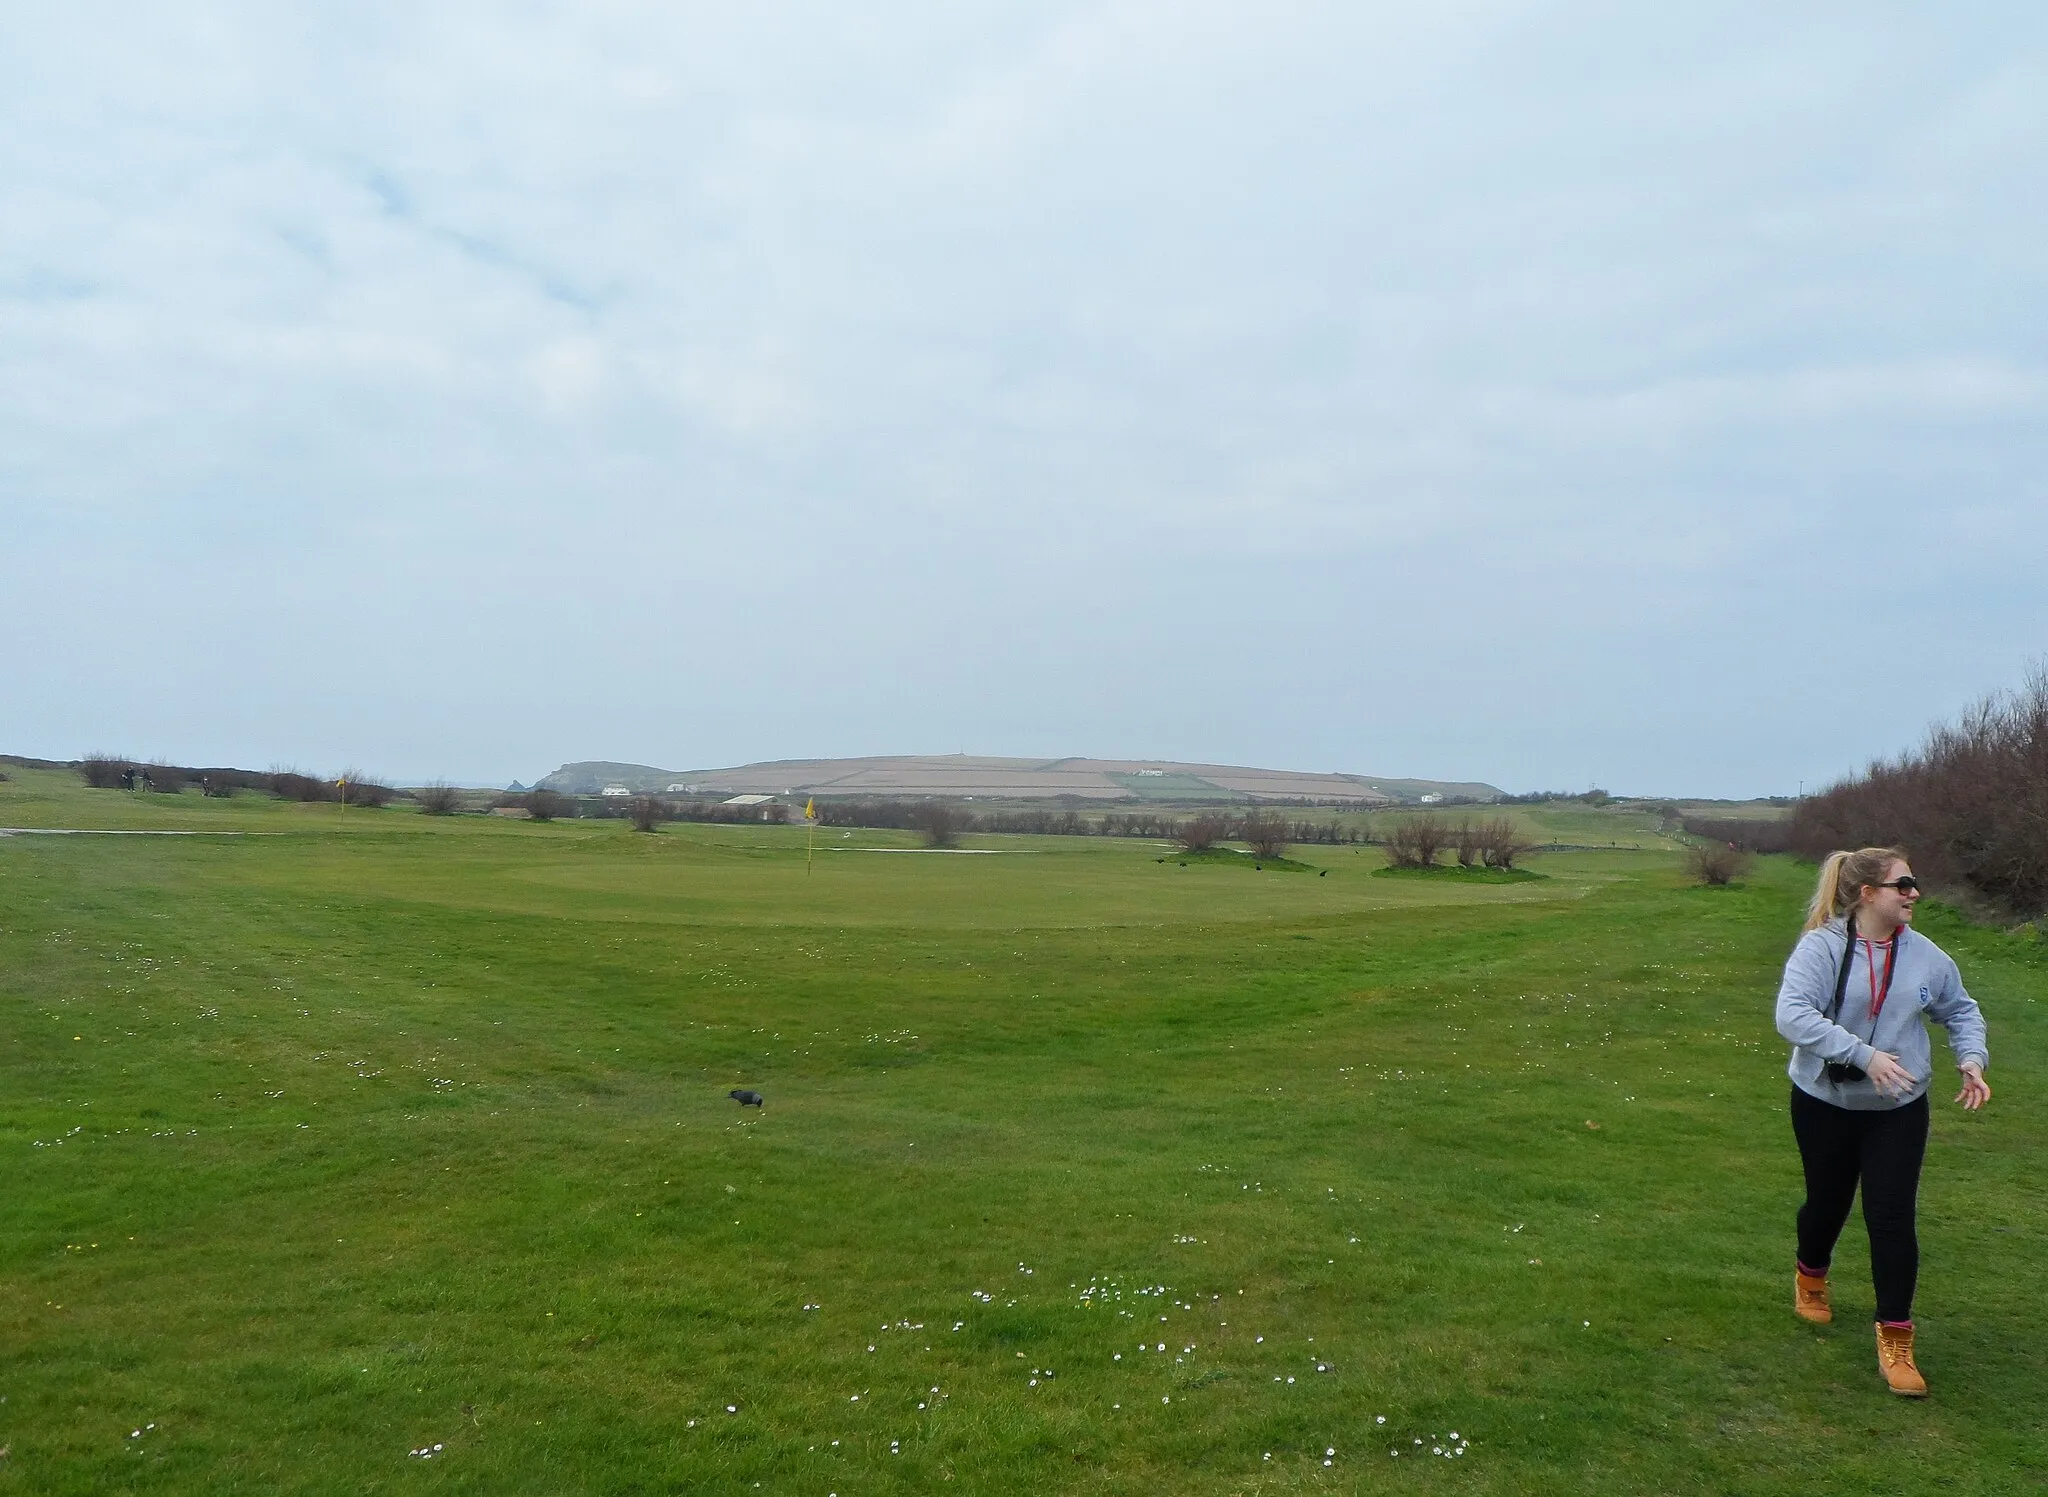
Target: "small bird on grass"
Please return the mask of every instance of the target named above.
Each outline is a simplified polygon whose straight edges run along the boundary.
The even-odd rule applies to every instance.
[[[764,1106],[764,1099],[761,1094],[752,1090],[744,1089],[734,1089],[727,1094],[743,1106],[750,1105],[760,1107]]]

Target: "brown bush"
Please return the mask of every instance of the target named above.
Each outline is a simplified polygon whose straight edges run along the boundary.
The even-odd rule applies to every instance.
[[[1246,814],[1239,823],[1238,834],[1257,858],[1268,860],[1282,858],[1290,845],[1288,824],[1278,816],[1256,810]]]
[[[1188,852],[1202,852],[1215,847],[1224,837],[1228,830],[1227,822],[1220,816],[1210,813],[1201,813],[1181,823],[1174,834],[1174,840],[1181,849]]]
[[[398,795],[395,787],[365,776],[359,771],[348,769],[339,778],[339,793],[346,805],[368,808],[381,808],[387,806]]]
[[[309,776],[294,770],[272,771],[268,778],[267,789],[280,799],[307,802],[333,801],[339,799],[339,789],[333,782]]]
[[[664,821],[670,819],[670,809],[667,802],[656,796],[640,796],[633,798],[629,806],[628,814],[636,831],[651,833]]]
[[[134,789],[134,764],[122,757],[93,753],[80,762],[79,772],[90,788],[116,789]]]
[[[568,797],[552,789],[540,788],[526,793],[514,802],[525,807],[534,821],[548,822],[568,814],[572,809],[572,804]]]
[[[914,816],[914,825],[922,833],[925,845],[930,848],[950,848],[956,844],[961,824],[961,815],[955,808],[943,802],[929,802],[917,807]]]
[[[1783,853],[1791,849],[1792,826],[1789,819],[1776,818],[1684,817],[1681,823],[1683,830],[1693,836],[1716,842],[1726,843],[1752,853]]]
[[[437,781],[420,788],[415,794],[415,799],[424,814],[442,816],[455,814],[461,808],[461,795],[456,786]]]
[[[1703,842],[1690,847],[1685,862],[1687,872],[1699,883],[1710,886],[1726,886],[1749,870],[1752,855],[1732,844],[1721,842]]]

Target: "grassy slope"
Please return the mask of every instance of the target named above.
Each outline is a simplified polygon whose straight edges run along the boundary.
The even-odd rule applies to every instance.
[[[2046,1212],[2032,1173],[2048,1128],[2034,1099],[2045,971],[2009,939],[1932,920],[1992,1014],[1998,1099],[1982,1118],[1941,1105],[1923,1204],[1925,1358],[1937,1398],[1906,1407],[1876,1389],[1860,1248],[1840,1255],[1841,1324],[1816,1334],[1784,1307],[1796,1175],[1768,1006],[1804,876],[1772,860],[1741,890],[1684,889],[1668,856],[1586,854],[1539,859],[1545,882],[1497,887],[1368,878],[1372,854],[1309,848],[1328,879],[1156,864],[1147,845],[1001,839],[1008,857],[857,852],[909,839],[843,838],[805,875],[801,830],[498,824],[367,813],[338,836],[316,808],[137,801],[27,774],[0,788],[0,824],[148,816],[289,831],[279,838],[0,840],[0,1447],[0,1491],[68,1492],[1047,1491],[2014,1491],[2048,1473],[2036,1359],[2048,1313],[2026,1286]],[[1453,1428],[1472,1444],[1455,1463],[1423,1454]],[[769,1107],[739,1114],[724,1089],[762,1088]]]

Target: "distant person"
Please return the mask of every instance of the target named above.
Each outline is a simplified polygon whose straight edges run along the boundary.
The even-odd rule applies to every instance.
[[[1956,963],[1932,941],[1908,929],[1921,889],[1898,848],[1831,853],[1822,866],[1804,932],[1787,963],[1776,1007],[1776,1028],[1794,1047],[1790,1064],[1792,1124],[1803,1163],[1806,1197],[1798,1213],[1794,1311],[1803,1319],[1822,1325],[1832,1320],[1827,1275],[1835,1245],[1860,1183],[1871,1258],[1879,1368],[1892,1393],[1923,1398],[1929,1389],[1915,1362],[1912,1311],[1919,1261],[1915,1223],[1917,1191],[1929,1128],[1930,1041],[1922,1014],[1944,1026],[1963,1081],[1955,1101],[1973,1112],[1988,1101],[1986,1027],[1979,1007],[1963,988]]]

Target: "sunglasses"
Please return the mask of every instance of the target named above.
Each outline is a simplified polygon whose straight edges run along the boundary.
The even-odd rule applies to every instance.
[[[1916,879],[1910,876],[1905,876],[1896,880],[1885,882],[1875,885],[1875,887],[1896,889],[1900,894],[1916,894],[1921,892],[1921,887]]]

